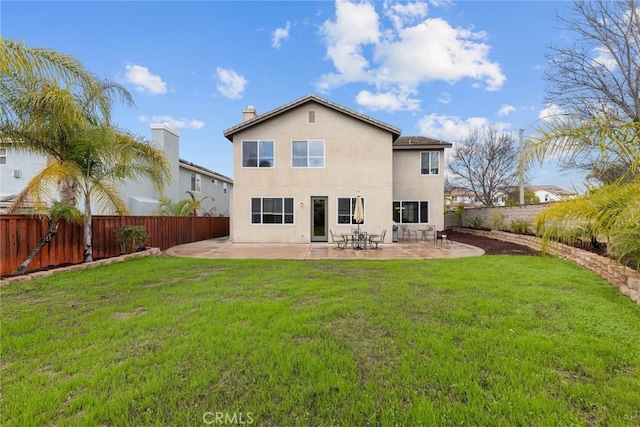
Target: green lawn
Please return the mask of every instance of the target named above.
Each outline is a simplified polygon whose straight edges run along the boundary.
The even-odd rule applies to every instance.
[[[592,425],[613,426],[640,425],[640,308],[595,275],[563,260],[535,257],[485,256],[476,258],[409,261],[298,261],[143,258],[1,287],[1,425],[91,425],[112,426],[149,425],[184,426],[225,424],[348,426],[381,425],[468,425],[543,426]]]

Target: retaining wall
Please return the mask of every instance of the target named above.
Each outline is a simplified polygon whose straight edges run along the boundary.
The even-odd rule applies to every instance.
[[[507,226],[513,221],[519,221],[524,220],[529,222],[533,225],[536,216],[542,211],[552,205],[552,203],[538,203],[540,204],[523,205],[468,208],[464,208],[461,219],[455,212],[447,212],[445,215],[445,228],[458,226],[465,227],[469,227],[475,218],[479,218],[482,222],[483,227],[491,228],[493,224],[494,215],[498,214],[503,217],[503,223]]]
[[[617,288],[626,296],[640,306],[640,273],[634,269],[624,266],[610,258],[601,256],[591,252],[563,244],[550,242],[546,248],[547,253],[569,260],[585,268],[594,272]],[[537,237],[493,230],[489,231],[457,227],[452,227],[455,232],[472,234],[526,246],[539,251],[542,247],[542,240]]]

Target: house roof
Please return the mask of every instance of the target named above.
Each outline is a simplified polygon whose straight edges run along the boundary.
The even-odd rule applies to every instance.
[[[546,191],[550,193],[555,194],[559,196],[569,196],[576,195],[575,191],[570,191],[555,185],[532,185],[528,186],[525,186],[526,189],[534,192],[539,191]]]
[[[401,136],[394,141],[393,146],[394,149],[423,149],[444,148],[448,148],[452,147],[452,143],[442,141],[422,136]]]
[[[401,130],[395,127],[373,118],[313,94],[310,94],[253,118],[228,129],[223,132],[224,136],[233,143],[233,135],[241,131],[257,124],[268,120],[288,111],[310,102],[315,102],[372,125],[389,132],[393,135],[394,141],[400,136]]]
[[[221,180],[226,181],[233,184],[233,179],[218,173],[211,170],[182,159],[179,159],[179,166],[199,172]]]

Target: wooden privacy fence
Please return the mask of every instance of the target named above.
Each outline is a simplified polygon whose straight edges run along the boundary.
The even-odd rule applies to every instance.
[[[147,246],[159,248],[163,251],[172,246],[229,235],[229,217],[176,217],[154,216],[92,216],[92,239],[93,259],[99,259],[120,256],[120,247],[115,238],[116,231],[123,226],[145,226],[148,235]],[[22,263],[48,229],[47,220],[28,217],[24,215],[0,215],[0,276],[8,275]],[[82,224],[60,222],[58,232],[34,259],[26,270],[32,271],[49,267],[72,264],[78,264],[83,262],[84,233]]]

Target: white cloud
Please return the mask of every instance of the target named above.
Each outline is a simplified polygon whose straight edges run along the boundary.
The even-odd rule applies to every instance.
[[[336,0],[336,19],[326,21],[320,30],[326,47],[327,58],[333,62],[336,71],[322,75],[316,88],[323,93],[342,85],[355,82],[371,84],[384,95],[395,93],[395,98],[391,96],[387,109],[412,109],[407,105],[396,105],[394,100],[401,99],[401,94],[416,93],[421,84],[437,80],[454,83],[462,79],[471,79],[475,87],[483,87],[489,91],[498,90],[506,80],[499,64],[489,59],[490,46],[485,43],[487,36],[485,32],[453,27],[441,18],[426,18],[428,8],[425,2],[415,2],[404,5],[387,2],[383,4],[385,16],[392,22],[391,28],[384,28],[372,2],[366,1],[355,3],[344,0]],[[413,101],[409,96],[405,99]]]
[[[377,93],[375,94],[365,90],[359,92],[356,98],[356,102],[360,105],[364,106],[372,110],[389,110],[393,111],[404,110],[415,110],[419,109],[420,101],[407,95],[403,95],[389,92],[385,93]]]
[[[244,77],[229,69],[218,67],[216,70],[216,74],[218,81],[218,83],[216,87],[219,92],[224,96],[231,99],[240,99],[245,88],[248,82]]]
[[[546,108],[542,109],[538,114],[538,119],[541,121],[548,121],[555,117],[562,116],[567,113],[559,106],[552,103],[546,104]]]
[[[606,47],[602,46],[595,49],[597,56],[593,61],[597,64],[605,67],[608,71],[613,71],[617,68],[617,64],[614,57]]]
[[[465,140],[469,135],[469,131],[475,129],[482,129],[490,125],[494,126],[497,130],[507,130],[511,124],[501,122],[495,123],[490,123],[488,119],[484,117],[474,117],[463,119],[457,116],[430,114],[421,118],[418,124],[421,134],[433,138],[451,142]]]
[[[165,94],[167,91],[166,84],[158,75],[154,75],[150,73],[148,68],[140,65],[126,65],[126,71],[125,75],[127,83],[131,83],[135,86],[135,90],[142,93],[154,96],[160,94]]]
[[[149,122],[154,123],[165,124],[169,126],[174,129],[195,129],[197,130],[203,128],[205,124],[204,122],[194,119],[184,119],[186,118],[176,119],[167,115],[157,115],[150,118],[144,115],[139,116],[139,120],[143,122]]]
[[[319,84],[319,90],[327,90],[345,83],[356,81],[370,81],[372,76],[368,76],[366,70],[369,64],[363,53],[363,48],[367,45],[377,44],[380,36],[378,29],[379,25],[378,15],[373,5],[365,2],[359,3],[353,3],[343,0],[336,0],[336,21],[327,21],[322,25],[321,30],[327,50],[327,56],[333,63],[337,71],[324,76]]]
[[[392,3],[386,1],[384,7],[386,11],[386,14],[393,24],[396,30],[400,30],[405,26],[427,16],[428,11],[428,7],[427,3],[421,2],[416,2],[404,4]]]
[[[510,105],[504,104],[503,104],[499,110],[498,113],[499,116],[506,116],[510,114],[511,113],[516,111],[516,108]]]
[[[290,22],[287,21],[286,26],[283,28],[278,28],[273,32],[272,43],[272,47],[279,49],[281,45],[281,41],[283,40],[287,40],[289,37],[290,26]]]

